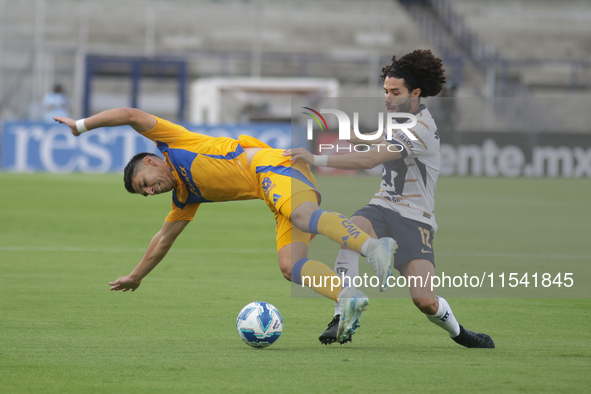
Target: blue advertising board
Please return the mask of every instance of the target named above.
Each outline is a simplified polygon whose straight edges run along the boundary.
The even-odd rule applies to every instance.
[[[158,153],[154,142],[140,135],[129,126],[98,129],[75,138],[67,126],[60,124],[21,121],[17,122],[9,121],[4,123],[2,133],[0,156],[1,169],[5,171],[18,172],[34,172],[38,171],[62,173],[79,172],[92,173],[121,172],[131,157],[140,152],[149,152]],[[217,137],[225,137],[236,138],[240,135],[250,135],[275,148],[288,149],[291,143],[291,126],[288,122],[274,124],[256,124],[205,126],[183,125],[190,131]]]

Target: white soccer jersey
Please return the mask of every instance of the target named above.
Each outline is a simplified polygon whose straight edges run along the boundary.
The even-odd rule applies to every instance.
[[[436,188],[436,183],[440,170],[440,140],[434,120],[427,108],[423,104],[415,114],[417,118],[417,125],[409,131],[418,139],[413,142],[401,129],[387,142],[402,145],[407,154],[404,158],[383,163],[382,180],[379,192],[375,194],[370,203],[397,211],[401,216],[430,225],[435,233],[437,226],[434,211],[434,195]]]

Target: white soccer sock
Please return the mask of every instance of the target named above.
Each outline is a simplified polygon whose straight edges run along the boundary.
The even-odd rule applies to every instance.
[[[354,288],[353,279],[359,275],[359,259],[360,255],[352,250],[346,249],[341,248],[335,262],[334,271],[339,277],[345,277],[344,285],[346,285]],[[340,304],[337,302],[335,302],[335,315],[340,314]]]
[[[450,337],[454,338],[460,334],[460,326],[455,317],[448,303],[444,298],[437,296],[439,305],[438,310],[435,315],[425,315],[430,321],[439,326],[445,330],[449,333]]]
[[[361,253],[363,256],[367,256],[368,252],[369,245],[369,241],[373,238],[369,238],[362,244],[361,249]]]

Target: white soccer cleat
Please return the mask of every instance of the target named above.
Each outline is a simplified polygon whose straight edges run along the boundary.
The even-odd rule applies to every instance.
[[[354,288],[350,288],[345,291],[338,301],[341,307],[341,317],[339,323],[337,334],[337,341],[342,344],[350,340],[355,331],[356,328],[360,326],[360,319],[361,315],[367,308],[369,304],[369,298],[362,292]]]
[[[387,282],[388,277],[392,275],[391,267],[392,257],[398,246],[394,239],[386,237],[387,238],[374,239],[370,239],[368,247],[367,263],[371,264],[380,281],[380,292],[388,291]]]

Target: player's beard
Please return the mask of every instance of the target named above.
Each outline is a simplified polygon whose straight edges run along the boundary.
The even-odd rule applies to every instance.
[[[394,105],[390,104],[388,108],[389,112],[409,113],[412,106],[412,100],[411,96],[407,96],[404,101],[398,104]]]

